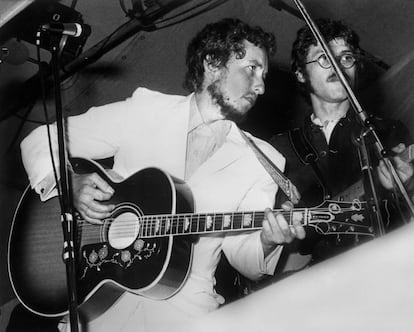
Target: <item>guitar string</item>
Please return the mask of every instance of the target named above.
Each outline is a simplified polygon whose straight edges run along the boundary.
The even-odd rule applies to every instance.
[[[181,219],[183,215],[158,215],[158,220],[154,222],[152,219],[156,216],[144,216],[143,218],[144,224],[136,220],[132,221],[122,221],[122,224],[116,226],[116,235],[119,236],[135,235],[137,231],[131,231],[131,225],[136,226],[138,222],[139,229],[138,235],[151,237],[155,237],[160,235],[187,234],[199,234],[211,232],[226,231],[240,231],[260,229],[261,225],[257,225],[253,222],[249,224],[245,224],[241,219],[237,223],[237,228],[234,228],[234,219],[231,223],[233,226],[225,226],[222,222],[218,222],[215,220],[210,224],[205,220],[201,221],[202,230],[199,223],[197,226],[195,231],[194,228],[193,222],[200,223],[200,217],[204,218],[206,215],[204,214],[197,217],[189,218],[190,224],[187,228]],[[344,225],[350,227],[364,228],[369,229],[370,227],[355,221],[353,222],[348,221],[324,220],[319,219],[317,220],[308,220],[308,225],[316,228],[314,224],[320,224],[333,223],[339,225]],[[83,220],[79,225],[81,229],[86,226],[94,229],[97,225],[90,224]],[[162,219],[168,216],[169,223]],[[261,212],[255,214],[263,215],[265,214]],[[350,233],[349,229],[348,231],[339,233]],[[356,211],[352,209],[347,209],[353,212]],[[149,223],[145,225],[145,220]],[[245,214],[241,212],[237,214]],[[207,214],[207,216],[211,216],[211,214]],[[102,227],[102,225],[98,225],[98,227]]]
[[[149,221],[152,225],[156,225],[160,222],[165,223],[169,223],[172,225],[176,225],[188,220],[192,222],[196,221],[200,221],[207,222],[206,220],[209,218],[213,219],[212,223],[221,222],[216,219],[225,219],[225,217],[229,217],[233,219],[242,217],[246,217],[251,215],[260,218],[264,217],[264,212],[239,212],[235,213],[205,213],[195,214],[191,213],[185,214],[169,214],[149,215],[137,216],[138,219],[122,220],[122,225],[128,227],[131,225],[136,224],[136,222],[140,220],[144,222]],[[365,210],[357,210],[350,208],[342,209],[341,213],[335,213],[327,209],[321,209],[316,212],[323,213],[328,213],[331,215],[344,214],[348,212],[363,213]],[[289,219],[291,219],[291,212],[282,212],[278,211],[283,215]],[[117,219],[119,217],[111,217],[103,219],[106,222],[111,222]],[[302,213],[310,212],[303,209],[303,211],[296,210],[293,212]],[[87,223],[84,219],[79,219],[79,221],[84,221]],[[335,222],[341,222],[340,220]],[[316,210],[312,210],[311,212]]]
[[[225,217],[231,217],[230,215],[213,215],[209,214],[205,215],[191,216],[187,217],[183,215],[160,215],[137,217],[137,219],[132,220],[124,220],[118,225],[116,225],[117,230],[128,229],[137,224],[140,224],[146,231],[164,228],[170,229],[187,226],[186,229],[190,228],[195,223],[203,223],[207,230],[212,228],[214,229],[229,228],[234,229],[245,228],[249,228],[251,224],[247,224],[243,215],[233,217],[233,224],[235,219],[242,219],[236,221],[236,228],[227,226],[231,221],[224,221]],[[304,221],[304,225],[307,223],[327,223],[325,222],[358,226],[360,223],[354,221],[355,224],[347,220],[344,221],[318,218],[320,219],[312,219],[312,216],[302,218],[300,222]],[[254,216],[252,220],[251,226],[256,227],[257,218],[264,218],[260,213],[259,216]],[[110,223],[117,218],[108,218],[103,220],[105,224]],[[355,212],[355,210],[343,211],[346,212]],[[289,225],[292,225],[292,220],[289,220]],[[290,213],[284,216],[290,217]],[[208,220],[210,216],[211,221]],[[80,226],[84,225],[82,222]],[[94,227],[97,225],[91,225]]]
[[[191,213],[169,214],[145,215],[139,217],[144,219],[161,218],[169,218],[176,219],[180,218],[191,217],[190,219],[198,218],[203,217],[210,217],[214,218],[220,216],[232,216],[255,215],[263,215],[264,217],[265,212],[246,211],[248,212],[224,212],[216,213],[212,212],[198,213]],[[332,212],[332,210],[328,208],[322,208],[318,209],[310,208],[304,208],[302,209],[295,209],[293,212],[301,213],[305,212],[328,213],[335,215],[343,214],[347,212],[362,212],[366,211],[365,209],[343,208],[342,207],[341,212]],[[280,213],[285,216],[290,216],[292,212],[281,210],[273,210],[272,212],[276,213]],[[105,221],[109,221],[116,220],[117,217],[104,218]],[[126,221],[127,222],[136,221],[131,219],[132,220],[123,220],[122,222]]]
[[[212,233],[216,233],[222,231],[223,233],[230,232],[243,232],[247,230],[253,230],[262,229],[260,228],[242,229],[215,230],[199,231],[195,231],[183,233],[175,233],[155,234],[142,235],[142,234],[128,234],[129,236],[123,236],[119,238],[130,238],[133,236],[134,239],[139,239],[163,237],[179,235],[199,235]],[[342,230],[325,230],[325,231],[321,228],[314,225],[308,225],[319,231],[320,229],[320,234],[326,235],[339,234],[350,235],[361,234],[359,235],[373,236],[374,234],[370,226],[358,225],[356,230],[348,230],[350,229]],[[98,238],[91,235],[82,236],[82,234],[78,233],[78,239],[89,240]],[[95,242],[107,242],[107,240],[98,240]]]
[[[354,236],[355,235],[368,236],[375,237],[375,234],[370,229],[370,227],[366,226],[359,226],[360,229],[351,231],[347,230],[343,231],[339,230],[335,231],[324,231],[317,227],[312,227],[317,230],[320,230],[319,234],[324,235],[350,235]],[[177,235],[199,235],[213,233],[218,232],[213,230],[209,231],[196,232],[181,234],[172,234],[150,235],[146,235],[142,236],[138,235],[133,237],[134,241],[140,239],[158,238],[162,238]],[[112,242],[109,240],[101,239],[97,239],[96,236],[81,236],[78,233],[78,240],[85,240],[83,241],[92,240],[96,241],[93,244],[105,242]],[[247,231],[244,229],[240,229],[236,230],[232,230],[232,232],[240,232]],[[225,229],[223,233],[227,232]]]

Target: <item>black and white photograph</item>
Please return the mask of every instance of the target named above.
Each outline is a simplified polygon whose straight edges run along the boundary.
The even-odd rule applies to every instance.
[[[0,332],[314,332],[381,332],[414,330],[414,111],[414,1],[405,0],[0,0],[0,303]]]

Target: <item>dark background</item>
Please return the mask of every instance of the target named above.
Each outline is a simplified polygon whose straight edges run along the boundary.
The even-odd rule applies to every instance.
[[[80,114],[93,105],[100,105],[127,98],[139,85],[173,94],[187,94],[182,86],[185,70],[185,50],[190,38],[207,23],[226,17],[237,17],[275,33],[278,45],[277,56],[271,60],[265,95],[261,96],[242,127],[265,139],[276,133],[289,128],[301,115],[296,111],[304,102],[295,89],[295,83],[289,71],[289,61],[291,46],[298,28],[304,24],[286,5],[294,7],[293,1],[238,0],[214,1],[201,6],[206,1],[122,1],[83,0],[75,1],[35,1],[1,0],[0,5],[0,46],[10,46],[10,53],[0,65],[0,207],[2,212],[0,222],[0,306],[15,298],[8,279],[6,259],[8,236],[16,206],[21,195],[28,183],[20,158],[19,143],[32,129],[45,122],[37,75],[38,65],[33,62],[36,57],[34,35],[39,25],[55,20],[62,22],[80,22],[90,26],[90,34],[83,34],[80,39],[69,38],[63,48],[62,95],[65,115]],[[313,18],[326,17],[343,20],[360,34],[362,48],[375,58],[365,62],[363,74],[359,79],[361,89],[357,93],[362,103],[369,111],[402,120],[414,134],[414,118],[411,111],[413,100],[412,91],[414,35],[414,1],[402,0],[308,0],[303,2]],[[127,11],[133,9],[133,2],[146,5],[141,12],[135,11],[141,27],[123,12],[122,3]],[[47,50],[47,40],[43,40],[41,55],[47,70],[50,54]],[[47,99],[50,120],[54,119],[53,95],[48,88]],[[85,53],[97,57],[87,62],[82,60]],[[207,5],[219,4],[211,10]],[[186,15],[181,13],[190,8]],[[198,9],[191,9],[198,4]]]

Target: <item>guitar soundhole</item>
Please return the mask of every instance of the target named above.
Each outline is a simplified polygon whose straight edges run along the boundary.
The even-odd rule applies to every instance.
[[[123,249],[130,246],[137,238],[139,234],[140,230],[140,218],[143,214],[139,209],[133,206],[128,205],[124,205],[118,207],[114,210],[107,226],[107,241],[109,242],[110,246],[116,249]]]

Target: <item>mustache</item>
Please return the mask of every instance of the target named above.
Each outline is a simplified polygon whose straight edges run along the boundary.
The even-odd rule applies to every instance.
[[[329,77],[328,75],[327,82],[332,82],[339,81],[339,78],[335,72],[333,72]],[[346,72],[343,72],[343,74],[348,83],[350,83],[350,78]]]
[[[254,93],[247,93],[249,94],[245,94],[243,97],[249,100],[250,100],[253,105],[255,104],[257,99],[257,95]]]

